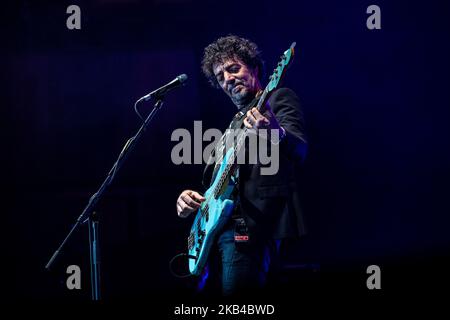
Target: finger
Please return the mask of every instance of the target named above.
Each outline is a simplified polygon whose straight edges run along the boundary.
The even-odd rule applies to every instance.
[[[245,119],[249,125],[253,128],[255,125],[257,121],[253,116],[249,116],[246,118]]]
[[[182,209],[180,205],[177,203],[176,208],[177,206],[177,212],[178,216],[184,216],[182,213]]]
[[[202,196],[202,195],[197,192],[193,191],[191,195],[191,197],[192,197],[196,200],[202,202],[206,200],[206,198]]]
[[[247,127],[248,129],[252,129],[252,125],[247,121],[247,118],[245,118],[243,122],[246,128]]]
[[[194,198],[187,196],[183,198],[183,201],[187,202],[185,203],[192,207],[196,209],[198,209],[200,206],[202,204],[194,199]]]
[[[186,204],[193,208],[196,208],[200,207],[200,203],[197,202],[188,195],[182,195],[181,198]]]
[[[187,211],[183,211],[181,212],[180,212],[178,216],[182,218],[185,218],[187,217],[192,213]]]
[[[253,118],[246,118],[247,122],[248,123],[250,127],[248,128],[253,129],[255,129],[256,128],[255,123],[256,125],[256,120]]]
[[[263,127],[263,121],[262,121],[259,119],[258,119],[255,125],[256,129],[263,129],[264,125]]]
[[[249,110],[246,115],[247,115],[247,122],[248,120],[250,124],[254,123],[256,120],[256,119],[251,111],[252,110]]]
[[[199,205],[200,204],[197,200],[197,198],[194,194],[195,191],[192,191],[188,194],[183,194],[182,197],[185,202],[190,205],[197,204]]]
[[[180,199],[180,205],[182,209],[182,211],[188,210],[189,211],[194,211],[195,209],[189,205],[182,199]]]
[[[253,117],[257,120],[263,117],[263,116],[255,106],[254,108],[253,108],[250,110],[252,115],[253,115]]]
[[[270,121],[267,118],[263,117],[258,120],[258,128],[266,128],[270,125]]]

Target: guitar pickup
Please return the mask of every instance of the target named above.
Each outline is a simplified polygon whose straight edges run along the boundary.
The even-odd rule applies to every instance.
[[[190,259],[197,260],[198,258],[198,256],[188,255],[187,257]]]

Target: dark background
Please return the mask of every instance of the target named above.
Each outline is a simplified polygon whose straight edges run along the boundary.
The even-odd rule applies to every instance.
[[[366,292],[366,267],[375,263],[382,268],[382,292],[413,292],[418,295],[445,287],[448,276],[450,240],[449,195],[450,162],[448,123],[449,118],[448,4],[443,1],[271,1],[99,0],[95,1],[19,1],[2,7],[1,93],[3,141],[3,207],[2,258],[4,293],[12,301],[88,301],[90,297],[87,230],[84,225],[70,241],[50,272],[44,270],[45,265],[111,167],[125,142],[139,127],[140,121],[133,110],[134,100],[185,72],[189,77],[187,86],[169,93],[163,107],[99,205],[102,263],[102,292],[106,300],[146,297],[155,294],[168,295],[190,289],[191,280],[173,278],[167,264],[174,255],[183,251],[191,221],[177,218],[174,205],[178,194],[187,188],[199,190],[203,165],[174,165],[169,155],[175,143],[170,140],[173,129],[185,128],[193,132],[193,120],[203,120],[203,128],[225,128],[235,111],[227,96],[209,86],[199,70],[203,48],[218,37],[232,33],[254,40],[262,50],[268,71],[273,69],[280,55],[293,41],[297,42],[295,61],[287,73],[284,84],[298,92],[304,110],[309,140],[309,153],[304,168],[304,208],[310,234],[299,243],[286,249],[284,257],[288,267],[285,272],[290,283],[302,283],[326,291]],[[81,291],[70,291],[65,288],[66,267],[72,263],[82,267],[83,286]],[[372,4],[380,5],[382,30],[368,30],[366,8]],[[81,30],[68,30],[66,8],[73,3],[81,7]],[[143,112],[150,112],[151,104],[140,105]]]

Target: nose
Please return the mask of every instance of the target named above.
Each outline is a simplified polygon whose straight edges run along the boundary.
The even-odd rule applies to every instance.
[[[226,71],[224,73],[224,82],[225,86],[230,85],[228,84],[233,84],[235,80],[235,78],[233,74]]]

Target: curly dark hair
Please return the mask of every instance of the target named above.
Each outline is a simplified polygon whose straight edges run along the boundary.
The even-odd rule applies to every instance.
[[[260,81],[263,79],[264,73],[264,61],[262,60],[261,53],[256,44],[246,39],[233,35],[227,35],[229,36],[219,38],[204,49],[204,54],[201,67],[204,74],[214,88],[220,88],[214,75],[213,70],[213,64],[220,63],[228,59],[232,59],[237,58],[243,62],[249,67],[258,69],[258,77]]]

